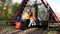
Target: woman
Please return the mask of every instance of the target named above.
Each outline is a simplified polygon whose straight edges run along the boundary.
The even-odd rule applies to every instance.
[[[34,20],[34,16],[33,12],[31,12],[30,17],[30,22],[28,26],[29,28],[32,24],[33,26]]]

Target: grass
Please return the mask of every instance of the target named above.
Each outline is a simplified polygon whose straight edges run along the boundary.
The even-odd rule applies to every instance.
[[[5,24],[6,22],[6,20],[0,20],[0,24]]]
[[[0,20],[0,29],[3,29],[9,27],[6,25],[6,21],[8,20]]]
[[[6,27],[7,26],[6,21],[8,20],[0,20],[0,24],[1,26],[5,26]]]
[[[50,30],[55,31],[59,30],[56,28],[51,28]]]
[[[60,31],[57,30],[59,29],[55,28],[50,28],[48,32],[46,33],[49,34],[56,34],[56,33],[60,32]],[[52,33],[52,31],[53,31],[53,32]]]

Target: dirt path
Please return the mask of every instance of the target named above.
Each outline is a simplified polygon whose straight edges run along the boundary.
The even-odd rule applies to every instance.
[[[56,31],[49,31],[41,29],[35,28],[31,28],[24,30],[16,30],[15,27],[10,27],[6,28],[2,30],[0,30],[0,34],[60,34],[60,33],[59,33]]]
[[[30,28],[26,30],[16,30],[15,27],[11,28],[13,27],[8,27],[8,28],[1,30],[0,29],[0,34],[39,34],[44,32],[44,34],[46,33],[41,29],[35,28]]]

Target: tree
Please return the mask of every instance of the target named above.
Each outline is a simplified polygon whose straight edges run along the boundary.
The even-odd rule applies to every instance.
[[[9,12],[12,12],[8,10],[11,10],[11,4],[12,0],[0,0],[2,2],[1,11],[1,16],[0,14],[1,18],[8,18],[9,16]]]
[[[5,0],[0,0],[2,2],[1,5],[2,5],[1,8],[1,17],[5,16],[4,15],[4,11],[3,9],[5,2]]]
[[[20,4],[18,3],[14,3],[12,6],[12,12],[13,16],[12,17],[14,16]]]

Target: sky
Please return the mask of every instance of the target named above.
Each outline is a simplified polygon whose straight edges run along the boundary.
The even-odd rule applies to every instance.
[[[59,14],[60,16],[60,0],[46,0],[49,4],[55,13],[57,13],[57,16]],[[14,3],[16,2],[21,3],[22,0],[13,0],[13,4]]]
[[[51,7],[53,11],[54,11],[57,16],[60,16],[60,0],[47,0],[47,1]]]
[[[21,3],[22,0],[13,0],[13,3],[17,3],[15,2]]]

